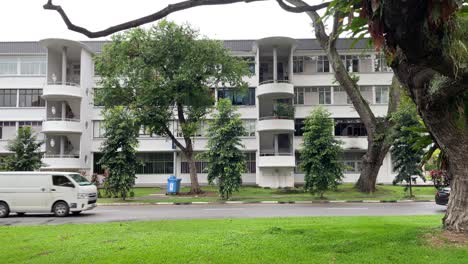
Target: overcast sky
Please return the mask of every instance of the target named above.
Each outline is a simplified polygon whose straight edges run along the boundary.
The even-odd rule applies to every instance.
[[[296,38],[312,38],[313,36],[310,20],[306,14],[294,14],[284,11],[273,1],[267,1],[247,4],[243,3],[219,6],[198,7],[170,15],[168,19],[181,23],[188,22],[200,30],[202,34],[211,38],[222,39],[256,39],[269,36],[286,36]],[[0,27],[0,41],[35,41],[45,38],[57,37],[78,40],[87,40],[85,36],[68,30],[56,11],[43,10],[42,5],[48,0],[13,0],[9,1],[3,0],[1,4]],[[86,27],[91,30],[100,30],[116,24],[150,14],[164,7],[168,4],[178,2],[182,0],[54,0],[55,4],[61,5],[75,24]],[[320,3],[322,0],[315,0],[308,3]]]

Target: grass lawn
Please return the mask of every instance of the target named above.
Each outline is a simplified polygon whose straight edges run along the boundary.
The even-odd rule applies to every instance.
[[[354,189],[352,184],[341,184],[337,191],[325,193],[325,200],[397,200],[408,199],[407,194],[402,186],[382,185],[377,186],[377,192],[370,194],[365,194],[358,192]],[[284,201],[298,201],[321,200],[317,197],[303,192],[299,188],[288,191],[273,189],[266,189],[258,187],[250,187],[246,186],[241,188],[239,192],[235,193],[230,200],[235,201],[263,201],[267,200]],[[217,190],[215,186],[203,186],[202,189],[207,193],[198,197],[181,195],[179,196],[165,196],[165,188],[134,188],[135,198],[124,202],[135,202],[194,202],[198,201],[209,202],[221,201],[217,194]],[[413,187],[413,194],[417,200],[430,200],[434,199],[435,191],[434,187],[429,186],[425,187]],[[99,199],[98,203],[123,202],[121,199]],[[189,192],[189,187],[183,187],[181,192]]]
[[[0,227],[0,263],[6,263],[393,263],[465,263],[468,258],[468,244],[449,242],[440,231],[441,215],[429,216],[367,217],[328,217],[249,219],[195,220],[176,220],[74,225],[13,227]]]

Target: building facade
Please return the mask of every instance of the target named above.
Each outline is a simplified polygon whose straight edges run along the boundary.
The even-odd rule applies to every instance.
[[[269,187],[290,187],[302,183],[304,176],[297,165],[300,159],[299,152],[301,147],[303,121],[315,107],[321,106],[330,111],[335,122],[334,135],[342,141],[345,151],[341,160],[346,164],[345,182],[357,181],[361,167],[361,158],[367,148],[367,132],[343,89],[336,83],[332,69],[327,58],[315,39],[293,39],[285,37],[271,37],[258,40],[224,40],[225,47],[231,50],[232,55],[241,57],[248,61],[252,76],[245,79],[249,85],[248,92],[243,92],[227,87],[213,91],[216,98],[229,98],[238,108],[247,132],[242,138],[247,161],[247,172],[243,176],[243,183]],[[92,97],[99,92],[98,79],[94,72],[93,56],[101,51],[105,41],[91,41],[79,42],[62,39],[46,39],[38,42],[0,42],[0,157],[8,155],[7,142],[14,137],[19,127],[30,126],[36,131],[39,139],[44,140],[43,153],[44,170],[62,170],[83,171],[88,175],[104,173],[97,162],[100,157],[100,147],[104,140],[102,108]],[[351,39],[339,39],[338,48],[347,69],[358,77],[362,96],[368,101],[372,110],[377,117],[384,117],[387,111],[389,87],[393,74],[386,65],[385,59],[362,41],[353,46]],[[186,185],[190,182],[188,165],[183,155],[168,138],[152,135],[142,126],[140,133],[137,157],[144,164],[138,168],[137,185],[144,186],[164,184],[169,175],[178,175]],[[391,159],[389,153],[381,166],[377,182],[390,183],[393,179]],[[202,124],[194,139],[195,150],[200,153],[206,149],[206,124]],[[205,171],[206,162],[199,160],[196,164],[200,182],[207,183]],[[172,128],[176,136],[180,136],[177,120],[173,120]]]

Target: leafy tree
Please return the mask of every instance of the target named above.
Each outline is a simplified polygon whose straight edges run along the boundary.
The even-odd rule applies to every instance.
[[[107,193],[114,197],[120,197],[125,200],[134,184],[136,171],[138,164],[136,157],[136,148],[138,144],[138,135],[139,127],[134,114],[128,109],[122,106],[115,106],[117,107],[107,109],[104,113],[105,123],[105,135],[106,139],[101,148],[103,154],[99,162],[107,170],[108,174],[105,180],[104,185]]]
[[[162,20],[158,25],[153,27],[148,30],[136,29],[114,36],[111,44],[106,46],[96,61],[97,70],[101,77],[101,84],[103,89],[99,94],[100,100],[106,108],[112,107],[117,104],[124,105],[133,111],[141,124],[152,133],[169,137],[173,142],[184,154],[189,164],[192,193],[201,193],[198,181],[194,157],[192,137],[199,128],[201,122],[214,105],[213,89],[220,86],[228,85],[232,87],[247,87],[242,77],[250,74],[246,63],[240,59],[232,57],[219,41],[200,38],[198,32],[188,26],[179,26],[174,23]],[[174,132],[178,126],[178,135]]]
[[[243,147],[240,137],[247,133],[240,118],[240,114],[236,113],[236,109],[232,105],[230,99],[222,99],[218,101],[217,112],[213,114],[213,120],[209,122],[208,143],[207,147],[208,151],[202,154],[202,157],[208,161],[208,180],[210,184],[217,183],[220,196],[225,200],[229,199],[233,192],[238,190],[242,183],[241,175],[246,169],[245,154],[239,149]]]
[[[37,170],[44,165],[41,161],[41,152],[40,148],[43,142],[37,140],[37,138],[34,134],[32,128],[28,126],[26,126],[18,129],[17,137],[9,142],[7,147],[9,151],[13,152],[13,154],[6,157],[4,161],[4,165],[5,170],[14,171],[32,171]]]
[[[411,128],[420,125],[419,120],[415,105],[411,102],[409,97],[402,97],[402,102],[397,112],[394,113],[391,118],[396,123],[393,134],[393,147],[391,150],[394,159],[395,169],[398,173],[394,179],[394,183],[399,183],[405,180],[408,186],[409,184],[410,197],[413,197],[412,190],[412,176],[420,176],[425,182],[425,178],[422,172],[420,164],[422,161],[424,153],[423,149],[414,147],[413,142],[420,137],[420,134],[411,130]]]
[[[302,150],[300,152],[301,161],[300,165],[305,173],[305,182],[304,189],[313,194],[318,193],[322,199],[324,192],[330,189],[335,189],[343,178],[343,172],[344,166],[339,160],[343,151],[341,147],[342,143],[335,138],[332,133],[334,125],[333,121],[330,117],[330,113],[323,108],[320,107],[315,109],[305,121],[303,138],[304,138]]]

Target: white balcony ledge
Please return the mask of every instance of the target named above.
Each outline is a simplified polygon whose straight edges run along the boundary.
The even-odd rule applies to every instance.
[[[279,95],[294,96],[294,85],[290,83],[287,81],[269,81],[260,83],[257,89],[256,94],[257,92],[257,97],[260,97],[266,95]]]
[[[65,83],[58,82],[56,83],[48,83],[44,85],[42,98],[47,99],[57,99],[76,98],[80,99],[83,97],[81,88],[80,88],[79,84],[65,82]]]
[[[257,126],[257,131],[261,132],[264,131],[294,131],[294,120],[290,119],[263,119],[258,121]]]
[[[82,133],[82,126],[80,120],[74,119],[63,119],[58,120],[49,120],[43,121],[42,126],[42,132],[45,133]]]
[[[279,156],[260,156],[259,159],[259,167],[268,167],[272,168],[289,167],[295,167],[295,156],[293,155],[286,155],[282,156],[278,155]]]

